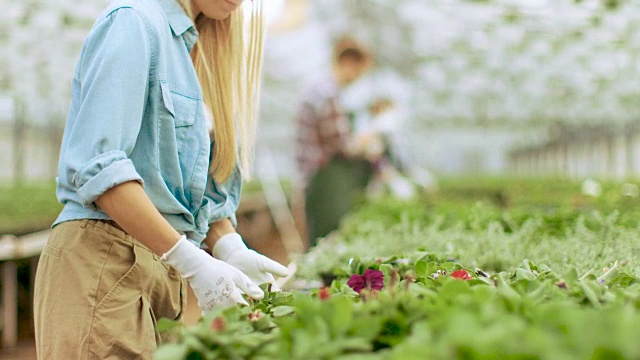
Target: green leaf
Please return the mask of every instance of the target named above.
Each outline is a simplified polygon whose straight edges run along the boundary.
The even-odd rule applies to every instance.
[[[331,329],[331,333],[335,336],[342,336],[347,330],[351,324],[351,321],[353,317],[353,303],[349,298],[341,297],[331,298],[331,301],[322,303],[322,312],[323,318],[327,319]]]
[[[431,274],[427,274],[427,262],[422,260],[421,260],[417,262],[415,266],[415,271],[417,276],[425,278],[429,276]]]
[[[585,295],[587,299],[593,306],[597,308],[601,308],[601,306],[598,295],[600,285],[594,281],[582,280],[579,284]]]
[[[522,268],[518,268],[520,269],[517,269],[515,274],[517,279],[536,280],[537,276],[534,274],[529,270]]]
[[[159,349],[154,353],[153,358],[155,360],[176,360],[185,359],[188,353],[188,347],[184,344],[167,344],[159,347]]]
[[[352,351],[362,352],[366,351],[370,351],[372,347],[370,342],[364,339],[360,338],[343,338],[334,340],[335,346],[336,346],[343,350],[343,352]]]
[[[578,281],[579,277],[580,277],[577,270],[574,266],[570,266],[563,274],[563,276],[564,280],[568,283],[572,283],[573,282]]]
[[[280,306],[279,306],[272,309],[272,316],[278,318],[276,317],[281,317],[292,314],[295,312],[295,308],[291,306],[284,305]]]
[[[379,267],[379,271],[383,272],[384,286],[387,287],[390,283],[391,274],[393,270],[393,266],[389,264],[381,264]]]
[[[626,359],[626,357],[618,351],[613,349],[609,349],[604,347],[598,347],[594,352],[590,360],[622,360]]]
[[[161,318],[157,321],[156,328],[160,333],[163,333],[168,332],[177,327],[182,326],[182,323],[178,321],[174,321],[167,318]]]

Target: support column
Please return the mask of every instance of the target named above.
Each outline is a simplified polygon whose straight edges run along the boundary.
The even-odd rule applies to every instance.
[[[17,326],[18,328],[17,317],[17,265],[15,261],[9,260],[2,263],[3,295],[3,334],[2,343],[4,349],[15,347],[17,343]]]

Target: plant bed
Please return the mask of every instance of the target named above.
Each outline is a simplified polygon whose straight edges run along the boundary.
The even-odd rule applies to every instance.
[[[447,196],[448,190],[429,198],[407,203],[388,199],[364,205],[345,220],[339,231],[298,259],[296,278],[312,285],[324,279],[331,284],[327,287],[269,292],[264,300],[250,302],[250,306],[224,310],[216,309],[204,316],[197,325],[188,327],[163,320],[161,324],[167,341],[157,352],[156,359],[495,359],[640,359],[640,350],[634,335],[640,332],[640,268],[636,259],[640,251],[638,227],[630,215],[637,211],[635,202],[628,202],[624,212],[614,210],[623,198],[592,199],[590,207],[566,205],[565,201],[580,192],[569,184],[555,205],[524,199],[505,206],[471,199],[467,202]],[[502,192],[508,195],[513,183],[506,180]],[[527,194],[528,199],[542,199],[542,194]],[[493,182],[490,189],[501,188]]]
[[[44,230],[49,228],[56,218],[63,207],[56,199],[54,182],[40,182],[38,183],[27,183],[15,186],[5,184],[0,186],[0,234],[6,234],[18,236]]]

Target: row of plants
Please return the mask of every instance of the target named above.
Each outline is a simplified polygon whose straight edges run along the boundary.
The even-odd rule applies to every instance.
[[[19,236],[48,229],[55,220],[64,206],[59,203],[56,197],[56,184],[54,180],[32,181],[17,183],[4,182],[0,184],[0,235],[12,235]],[[262,191],[259,182],[252,182],[243,187],[243,198],[248,199],[257,195]],[[286,189],[290,189],[290,184],[286,182],[281,185]]]
[[[62,206],[56,199],[54,180],[44,182],[29,182],[17,184],[0,183],[0,235],[10,234],[18,236],[47,229],[51,226],[61,210]]]
[[[464,182],[409,204],[389,199],[364,205],[344,222],[341,229],[297,260],[298,272],[286,291],[272,292],[265,286],[266,298],[244,307],[214,310],[204,315],[197,325],[188,327],[166,320],[159,322],[166,341],[155,354],[156,359],[555,359],[640,359],[640,348],[634,334],[640,333],[640,270],[636,260],[640,246],[637,225],[606,205],[595,205],[590,209],[561,205],[577,191],[570,183],[554,205],[546,199],[544,207],[534,201],[518,201],[506,206],[473,197],[466,202],[453,198],[453,187],[464,186]],[[491,193],[500,181],[474,185]],[[515,181],[506,179],[501,190],[508,194]],[[513,214],[527,214],[520,219]]]

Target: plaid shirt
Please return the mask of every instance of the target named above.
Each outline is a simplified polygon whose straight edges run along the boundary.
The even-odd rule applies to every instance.
[[[350,134],[350,128],[347,115],[342,111],[339,101],[338,87],[334,80],[329,76],[316,83],[306,92],[296,117],[296,160],[302,187],[306,188],[309,180],[316,171],[328,163],[333,156],[345,154]]]

